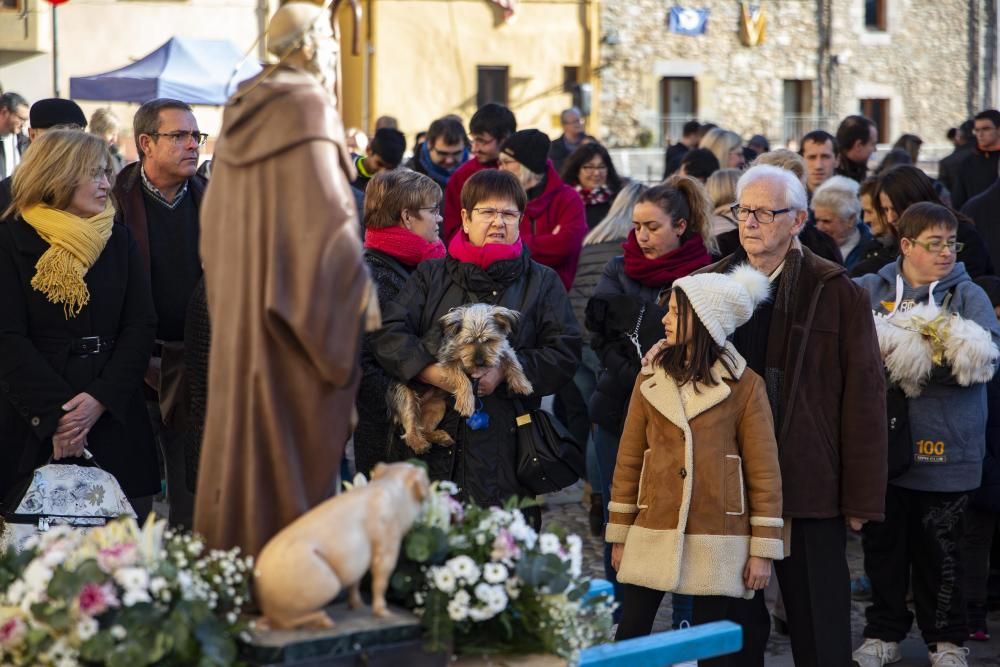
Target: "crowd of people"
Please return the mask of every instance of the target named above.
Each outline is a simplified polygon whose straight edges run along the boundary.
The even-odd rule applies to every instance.
[[[492,102],[478,109],[467,125],[455,114],[436,119],[412,149],[392,118],[381,118],[370,143],[356,135],[352,185],[365,259],[382,315],[380,328],[362,335],[352,457],[314,462],[317,489],[332,468],[367,473],[379,462],[420,458],[434,479],[453,480],[468,500],[494,505],[528,492],[517,476],[516,417],[553,395],[553,412],[586,452],[592,524],[606,536],[605,567],[620,602],[618,640],[648,634],[664,593],[673,593],[674,624],[730,619],[744,626],[743,650],[705,665],[762,665],[773,612],[786,624],[797,666],[876,667],[894,662],[915,617],[935,667],[967,665],[965,641],[988,639],[986,577],[1000,519],[1000,387],[993,378],[1000,352],[1000,220],[1000,112],[986,109],[954,130],[955,148],[932,178],[918,166],[921,138],[904,134],[871,173],[879,130],[869,118],[850,116],[832,133],[817,128],[801,137],[797,152],[693,120],[666,152],[663,181],[647,185],[619,175],[609,150],[587,132],[579,109],[563,111],[559,138],[518,124],[513,110]],[[7,92],[0,100],[0,485],[6,510],[33,470],[48,461],[91,455],[118,480],[138,514],[148,513],[165,477],[172,525],[191,527],[199,482],[241,465],[241,460],[201,460],[211,325],[206,300],[226,279],[216,275],[206,291],[202,252],[228,253],[224,232],[206,239],[199,217],[224,205],[210,196],[211,168],[198,163],[206,137],[186,103],[163,98],[142,104],[131,123],[139,161],[126,165],[117,144],[121,122],[107,109],[89,119],[71,100],[27,100]],[[452,398],[439,426],[453,444],[412,451],[389,414],[388,392],[394,383],[453,394],[457,387],[439,360],[446,316],[473,302],[500,306],[517,312],[517,322],[463,322],[480,337],[504,330],[533,391],[529,397],[510,390],[500,367],[479,366],[471,375],[486,425],[461,418]],[[850,596],[860,588],[870,596],[863,642],[851,646]],[[846,555],[849,530],[861,533],[866,579],[851,583]],[[226,138],[229,160],[241,150],[236,135]],[[324,285],[308,285],[313,298],[325,298]],[[226,305],[239,318],[241,303]]]

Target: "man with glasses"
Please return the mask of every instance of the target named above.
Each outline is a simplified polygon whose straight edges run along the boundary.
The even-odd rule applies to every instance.
[[[136,242],[149,274],[158,321],[155,347],[145,379],[158,400],[149,407],[155,423],[160,420],[159,438],[165,461],[171,524],[187,528],[192,525],[193,497],[186,486],[183,436],[187,426],[188,401],[184,373],[184,336],[187,307],[202,274],[199,246],[200,235],[199,212],[207,181],[196,173],[200,148],[206,140],[189,105],[179,100],[160,97],[144,104],[134,113],[133,128],[139,161],[125,167],[116,178],[113,194],[118,206],[114,222],[127,226]]]
[[[882,365],[867,294],[849,279],[843,267],[817,257],[796,239],[807,218],[807,198],[804,186],[793,173],[767,164],[751,168],[739,179],[733,213],[737,220],[741,249],[706,270],[724,272],[746,261],[770,278],[772,296],[731,339],[749,367],[765,379],[774,420],[782,476],[784,529],[791,556],[774,563],[784,599],[795,664],[814,667],[851,665],[850,582],[846,556],[846,525],[857,531],[867,521],[883,520],[886,483],[886,410]]]
[[[11,92],[0,95],[0,180],[12,175],[15,168],[20,161],[21,156],[28,146],[29,140],[22,132],[23,126],[29,121],[29,110],[27,101],[19,94]]]
[[[482,106],[470,119],[470,130],[473,157],[460,166],[449,178],[445,192],[444,220],[442,237],[446,245],[461,227],[461,192],[465,183],[473,174],[484,169],[497,168],[501,143],[516,131],[516,120],[511,110],[501,104],[489,103]]]
[[[551,143],[548,157],[552,162],[557,173],[561,173],[564,161],[571,154],[583,143],[586,137],[584,122],[581,111],[574,106],[562,112],[560,118],[563,134]]]
[[[469,157],[466,133],[461,121],[453,116],[446,116],[432,122],[426,135],[424,142],[418,144],[412,157],[407,166],[413,170],[428,176],[444,189],[454,173]]]
[[[956,167],[951,194],[953,207],[958,210],[971,198],[983,192],[997,180],[1000,163],[1000,110],[990,109],[979,112],[974,118],[973,132],[975,139],[975,147],[966,154]]]

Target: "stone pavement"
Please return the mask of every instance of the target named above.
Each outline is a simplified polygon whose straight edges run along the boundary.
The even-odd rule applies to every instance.
[[[587,519],[587,512],[579,501],[579,492],[552,499],[543,512],[543,530],[547,525],[558,523],[571,532],[579,534],[583,540],[584,571],[593,577],[604,578],[603,563],[603,544],[600,538],[591,536]],[[967,642],[971,651],[968,664],[977,667],[1000,666],[1000,611],[991,613],[988,621],[993,637],[990,642]],[[894,665],[900,667],[926,667],[930,664],[926,649],[915,627],[902,646],[904,659]],[[772,628],[766,661],[767,667],[793,667],[790,644],[787,636],[778,634]],[[848,556],[852,576],[859,576],[863,570],[860,538],[849,539]],[[865,603],[852,602],[852,631],[855,647],[861,643]],[[670,596],[667,595],[660,609],[653,632],[670,631],[671,623]]]

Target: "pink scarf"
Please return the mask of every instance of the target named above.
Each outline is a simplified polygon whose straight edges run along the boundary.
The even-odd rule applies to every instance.
[[[474,264],[484,270],[488,269],[492,264],[498,261],[514,259],[520,256],[522,252],[522,242],[520,238],[513,244],[489,243],[482,246],[473,245],[464,231],[460,229],[452,238],[448,247],[448,253],[454,258],[461,262]]]
[[[380,251],[392,257],[408,267],[413,268],[424,260],[444,257],[446,253],[444,244],[440,239],[430,242],[411,231],[400,225],[381,228],[369,228],[365,230],[364,247]]]

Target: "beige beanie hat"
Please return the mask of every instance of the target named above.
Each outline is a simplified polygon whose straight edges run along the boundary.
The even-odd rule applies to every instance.
[[[705,273],[683,277],[673,282],[673,287],[683,291],[699,319],[719,346],[724,346],[728,337],[739,327],[748,322],[758,304],[768,299],[770,290],[768,278],[748,264],[742,264],[727,274]]]

